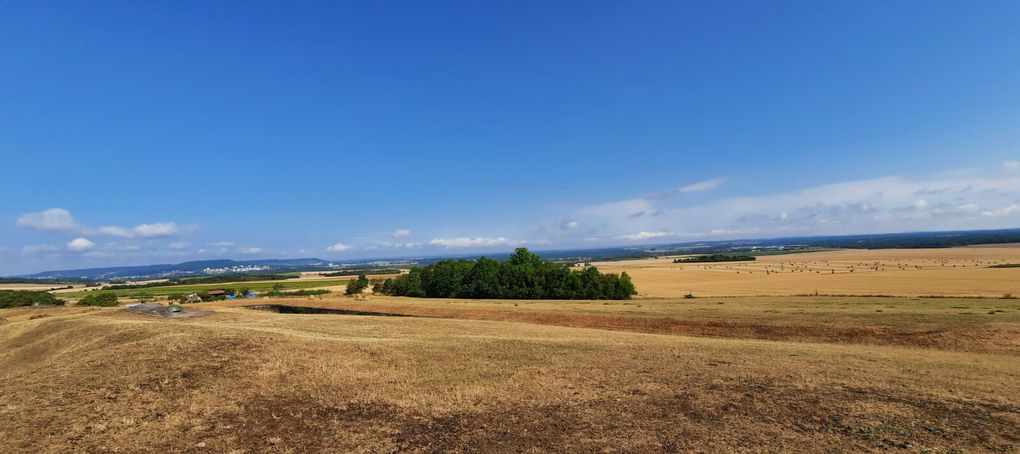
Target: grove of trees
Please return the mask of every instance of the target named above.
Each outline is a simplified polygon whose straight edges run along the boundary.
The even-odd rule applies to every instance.
[[[582,270],[573,270],[562,264],[545,261],[525,248],[518,248],[507,260],[502,262],[484,257],[477,260],[443,260],[424,267],[413,268],[409,273],[399,277],[385,280],[374,287],[374,291],[389,295],[440,298],[444,297],[508,299],[627,299],[636,294],[636,290],[628,274],[600,273],[595,267],[588,267]]]
[[[4,308],[19,307],[37,305],[65,305],[64,301],[45,291],[7,290],[0,290],[0,308]]]

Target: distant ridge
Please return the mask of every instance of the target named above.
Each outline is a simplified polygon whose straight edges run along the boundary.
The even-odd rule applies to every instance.
[[[704,254],[806,247],[821,248],[876,249],[899,248],[938,248],[985,244],[1020,243],[1020,228],[1013,229],[899,233],[722,240],[648,244],[614,247],[536,251],[543,259],[570,262],[638,258],[680,253],[689,254]],[[23,279],[124,280],[133,279],[139,280],[215,274],[266,273],[346,269],[356,268],[404,267],[427,264],[445,258],[473,259],[482,255],[497,259],[504,259],[509,255],[506,251],[482,254],[436,255],[428,256],[347,260],[342,262],[333,262],[317,258],[271,259],[240,261],[226,259],[182,262],[178,264],[165,264],[50,271],[16,277]]]
[[[299,258],[295,259],[272,259],[241,261],[226,259],[195,261],[190,261],[177,264],[161,264],[137,266],[112,267],[66,270],[48,271],[29,275],[23,277],[35,279],[57,278],[94,279],[163,278],[197,275],[235,273],[269,272],[282,271],[287,269],[330,268],[330,262],[316,258]]]

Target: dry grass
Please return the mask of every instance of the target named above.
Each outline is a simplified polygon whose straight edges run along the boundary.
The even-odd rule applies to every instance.
[[[661,298],[678,297],[690,293],[699,296],[803,295],[807,294],[840,295],[947,296],[974,296],[997,297],[1007,293],[1020,294],[1020,268],[992,269],[987,267],[995,264],[1020,263],[1020,244],[994,246],[923,249],[843,250],[758,257],[757,261],[695,264],[674,264],[671,257],[667,258],[594,263],[601,271],[614,272],[626,271],[631,275],[642,297]]]
[[[1020,444],[1016,428],[1020,420],[1020,358],[1015,350],[983,353],[889,345],[689,337],[544,325],[506,321],[278,314],[246,310],[219,303],[202,305],[218,312],[199,319],[163,320],[112,310],[45,309],[50,317],[30,320],[33,308],[2,313],[10,320],[0,326],[0,452],[173,452],[205,450],[214,452],[559,451],[701,451],[714,452],[919,450],[1015,451]],[[546,302],[514,306],[512,302],[436,302],[427,307],[466,306],[451,310],[662,318],[675,310],[667,305],[615,306],[594,302],[566,307]],[[714,316],[708,300],[690,308],[704,317],[752,317],[757,305],[792,309],[801,305],[816,318],[833,309],[822,303],[730,298]],[[929,312],[922,303],[904,301],[897,311],[956,321],[947,311]],[[405,300],[378,298],[355,304],[394,307],[412,304]],[[1000,322],[1015,329],[1015,306],[1009,306]],[[832,315],[846,323],[868,310],[851,307],[846,315]]]

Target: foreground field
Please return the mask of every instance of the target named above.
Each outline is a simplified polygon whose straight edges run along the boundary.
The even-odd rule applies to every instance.
[[[583,302],[431,301],[416,308],[444,318],[277,314],[214,303],[197,305],[216,313],[198,319],[164,320],[108,309],[61,308],[7,310],[0,333],[0,452],[186,451],[203,449],[214,452],[403,451],[687,451],[732,452],[904,450],[938,452],[971,451],[1015,451],[1020,444],[1020,354],[1017,349],[1017,300],[787,299],[732,298],[706,301],[615,304]],[[919,319],[959,328],[942,333],[955,341],[922,346],[881,341],[805,337],[778,341],[747,338],[739,329],[719,337],[695,337],[566,326],[572,316],[615,323],[621,320],[665,320],[685,311],[695,321],[743,320],[749,326],[781,326],[781,319],[831,320],[832,326],[863,328],[885,324],[889,337],[915,337],[908,329]],[[264,300],[281,304],[359,305],[387,311],[410,311],[412,300],[374,297],[366,301],[335,299]],[[538,323],[511,321],[539,317]]]
[[[675,298],[689,293],[698,296],[780,296],[818,294],[825,295],[950,296],[972,296],[997,297],[1007,294],[1020,295],[1020,268],[989,268],[993,265],[1020,263],[1020,244],[933,249],[891,249],[869,250],[858,249],[761,256],[752,262],[736,262],[685,264],[674,264],[672,257],[666,258],[593,263],[603,272],[629,272],[641,296],[656,298]]]
[[[744,297],[611,301],[529,301],[401,298],[378,296],[356,299],[334,295],[300,298],[247,300],[196,305],[203,308],[242,307],[246,305],[270,303],[333,309],[342,309],[424,317],[524,322],[549,325],[690,336],[849,344],[896,345],[962,351],[1005,353],[1020,355],[1020,299],[908,298],[869,297]]]

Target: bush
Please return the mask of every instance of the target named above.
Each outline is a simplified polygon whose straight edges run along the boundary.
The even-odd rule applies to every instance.
[[[594,266],[578,271],[572,270],[565,265],[541,260],[536,254],[531,253],[525,248],[519,248],[505,261],[501,262],[483,257],[476,261],[464,260],[443,260],[422,268],[414,268],[407,274],[393,279],[389,279],[374,287],[376,291],[391,295],[442,298],[447,297],[509,299],[627,299],[636,294],[636,290],[628,274],[600,273]]]
[[[369,281],[365,274],[360,274],[358,279],[352,281],[347,284],[345,292],[346,295],[350,295],[359,294],[363,292],[369,285]]]
[[[116,294],[107,292],[98,292],[94,293],[91,293],[81,298],[77,303],[78,306],[87,306],[110,307],[118,306],[118,299]]]
[[[51,293],[44,291],[5,290],[4,290],[0,290],[0,308],[22,307],[36,305],[63,305],[66,303],[61,299],[57,298]]]

